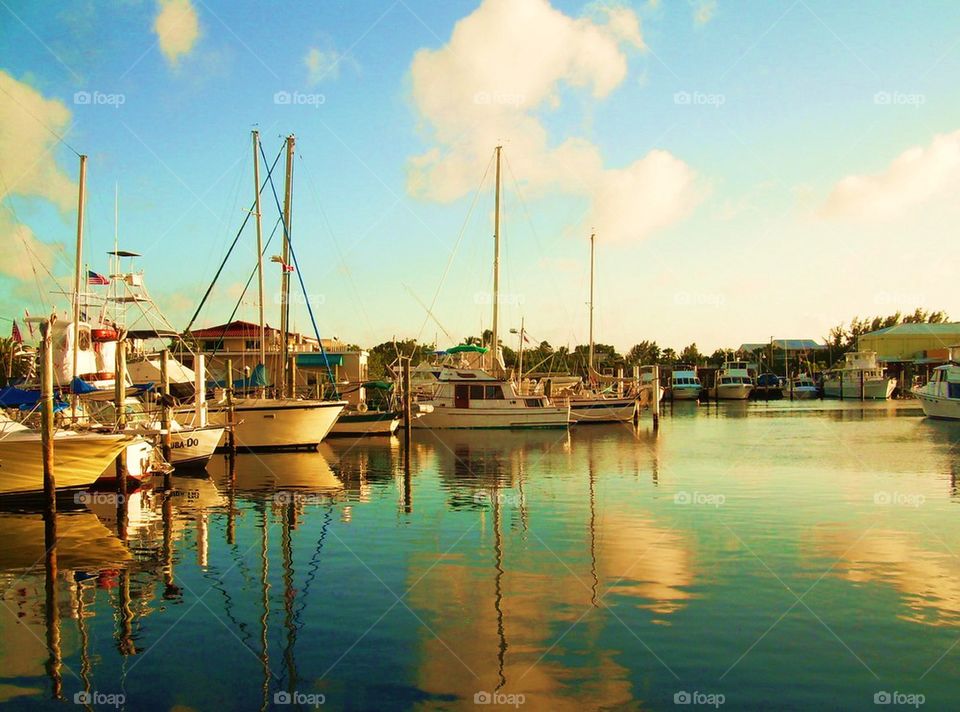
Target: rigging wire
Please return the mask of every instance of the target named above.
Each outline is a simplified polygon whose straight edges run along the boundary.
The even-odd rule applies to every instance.
[[[9,92],[0,85],[0,90],[22,109],[33,118],[62,144],[74,153],[78,158],[82,155],[60,135],[28,109]]]

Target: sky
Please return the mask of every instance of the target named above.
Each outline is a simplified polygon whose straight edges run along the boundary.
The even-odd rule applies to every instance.
[[[253,203],[251,130],[257,128],[270,163],[290,133],[296,136],[292,238],[305,290],[294,295],[294,327],[311,331],[305,303],[312,305],[320,334],[369,347],[392,338],[418,338],[448,346],[491,325],[495,146],[502,145],[501,330],[524,327],[533,339],[571,347],[588,340],[589,235],[596,232],[596,340],[625,350],[642,339],[679,349],[695,341],[702,351],[777,338],[823,338],[832,326],[853,318],[924,308],[959,317],[960,200],[960,3],[672,0],[632,2],[367,0],[363,2],[273,3],[155,0],[82,1],[59,6],[18,0],[0,0],[0,317],[65,310],[74,266],[79,153],[88,155],[84,264],[104,274],[114,241],[114,194],[118,193],[119,246],[138,253],[152,295],[177,328],[186,326]],[[256,263],[255,232],[250,221],[196,325],[222,324],[240,301],[236,317],[256,321],[256,292],[242,289]],[[267,262],[267,322],[278,323],[279,265]],[[263,207],[265,236],[276,225],[277,209],[268,188]],[[267,255],[280,253],[276,235]]]

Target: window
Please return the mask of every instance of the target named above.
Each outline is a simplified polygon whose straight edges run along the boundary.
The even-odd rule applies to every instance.
[[[484,386],[480,385],[471,385],[469,394],[470,400],[484,400]]]
[[[259,340],[245,340],[245,350],[259,350]]]
[[[219,342],[218,340],[204,340],[203,343],[203,349],[206,351],[213,351],[217,349]]]
[[[498,385],[493,386],[489,385],[485,387],[485,399],[492,400],[503,399],[503,393],[501,387]]]

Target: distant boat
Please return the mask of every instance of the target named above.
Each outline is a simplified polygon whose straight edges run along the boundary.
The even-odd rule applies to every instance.
[[[781,379],[775,374],[771,372],[766,372],[761,374],[757,377],[755,386],[752,392],[752,397],[760,399],[779,399],[783,397],[783,387],[781,384]]]
[[[417,402],[433,407],[413,422],[413,428],[533,428],[566,427],[571,419],[570,406],[553,405],[545,395],[520,395],[512,381],[494,376],[481,369],[459,369],[443,367],[430,396]]]
[[[714,387],[710,389],[710,396],[723,400],[745,400],[749,398],[754,386],[748,363],[740,361],[725,362],[716,374]]]
[[[697,374],[696,366],[678,365],[672,370],[670,389],[672,400],[698,400],[702,389],[702,385]]]
[[[935,368],[929,381],[925,385],[914,387],[911,392],[918,398],[925,413],[928,417],[941,419],[960,420],[960,363],[960,346],[955,346],[950,349],[951,363]]]
[[[58,489],[82,488],[92,485],[113,462],[121,451],[130,446],[144,443],[142,439],[126,435],[79,433],[60,431],[54,435],[54,474]],[[42,442],[41,433],[0,415],[0,494],[10,494],[38,492],[43,490]]]
[[[878,364],[876,351],[856,351],[845,354],[843,365],[826,373],[824,380],[824,395],[828,397],[836,397],[844,399],[878,399],[882,400],[890,398],[897,384],[896,378],[886,376],[882,367]]]
[[[809,374],[803,373],[790,379],[784,387],[784,397],[791,397],[795,399],[810,399],[817,398],[819,394],[819,389],[813,378]]]

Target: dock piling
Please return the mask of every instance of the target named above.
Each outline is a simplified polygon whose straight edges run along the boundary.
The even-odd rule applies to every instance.
[[[236,450],[235,434],[234,429],[235,425],[233,395],[233,366],[232,359],[227,359],[226,367],[227,371],[226,394],[228,417],[227,439],[228,449],[231,454],[235,454]]]

